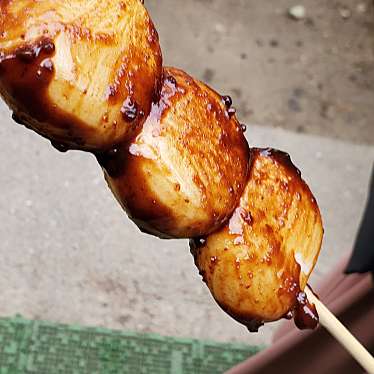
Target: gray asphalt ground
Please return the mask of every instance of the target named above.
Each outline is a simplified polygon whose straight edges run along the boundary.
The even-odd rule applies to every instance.
[[[141,234],[123,213],[106,187],[101,171],[92,156],[77,152],[61,154],[54,150],[47,141],[11,121],[9,110],[0,105],[0,316],[11,316],[18,313],[29,318],[189,337],[255,344],[269,343],[275,324],[267,326],[258,334],[251,334],[223,313],[213,301],[197,273],[185,241],[163,241]],[[365,88],[342,77],[349,73],[355,61],[372,61],[371,40],[364,38],[362,50],[344,51],[346,60],[335,66],[339,58],[322,56],[306,67],[292,62],[297,54],[295,42],[302,39],[304,55],[313,55],[313,48],[324,48],[315,33],[324,31],[310,31],[308,24],[289,20],[283,13],[291,2],[283,1],[272,2],[249,1],[194,1],[147,0],[163,40],[166,63],[182,67],[200,78],[207,80],[222,93],[232,93],[241,117],[249,124],[247,134],[250,144],[256,146],[271,146],[288,151],[310,185],[321,207],[326,233],[322,254],[311,281],[312,286],[331,269],[337,261],[351,250],[364,206],[370,171],[374,158],[373,102],[373,86]],[[332,20],[316,17],[332,17],[332,6],[325,6],[325,13],[318,7],[323,1],[303,1],[307,4],[318,4],[310,9],[315,28],[325,25],[336,40],[333,44],[339,45],[346,31],[361,30],[360,17],[368,17],[352,8],[352,20]],[[353,122],[349,124],[336,108],[330,111],[331,120],[324,119],[313,103],[318,106],[323,97],[335,103],[345,100],[352,108]],[[311,70],[318,81],[323,81],[323,93],[314,90],[306,76]],[[288,101],[293,98],[301,105],[301,111],[294,111],[295,106]],[[268,46],[269,41],[274,38],[279,41],[277,46]],[[256,40],[260,37],[264,44],[260,48]],[[359,73],[356,79],[365,79]],[[368,83],[372,77],[367,74]]]

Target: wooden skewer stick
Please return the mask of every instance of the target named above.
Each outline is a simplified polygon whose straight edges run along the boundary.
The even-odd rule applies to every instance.
[[[342,345],[369,374],[374,374],[374,359],[371,355],[365,348],[348,330],[328,309],[313,293],[307,286],[305,292],[307,295],[309,301],[314,304],[319,316],[320,323],[331,335],[335,337],[338,342]]]

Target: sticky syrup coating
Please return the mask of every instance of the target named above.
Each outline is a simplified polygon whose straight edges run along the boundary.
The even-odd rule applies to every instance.
[[[147,12],[139,0],[118,1],[78,0],[5,0],[0,2],[0,93],[14,113],[14,119],[50,139],[56,147],[62,150],[71,148],[95,151],[108,149],[119,142],[126,140],[138,131],[149,113],[152,101],[158,93],[162,70],[162,59],[157,33]]]
[[[113,152],[97,157],[104,169],[107,181],[117,199],[142,231],[164,238],[188,238],[213,232],[229,218],[238,203],[247,179],[249,150],[242,128],[236,119],[233,108],[230,108],[227,97],[222,97],[207,86],[180,70],[173,68],[165,68],[160,100],[152,106],[151,112],[138,136],[131,142],[123,145]]]
[[[275,321],[283,317],[292,317],[292,312],[297,310],[298,296],[304,288],[317,260],[320,251],[323,234],[322,220],[317,203],[307,185],[301,178],[300,173],[292,163],[288,155],[280,151],[253,149],[251,153],[251,164],[248,181],[241,199],[229,222],[214,234],[190,241],[191,249],[197,266],[216,301],[228,314],[254,331],[264,322]]]

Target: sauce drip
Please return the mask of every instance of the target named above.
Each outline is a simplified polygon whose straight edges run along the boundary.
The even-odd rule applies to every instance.
[[[249,332],[254,333],[256,333],[260,330],[258,329],[264,325],[264,321],[260,321],[255,319],[244,323],[247,328]]]
[[[227,113],[230,119],[231,118],[236,114],[236,109],[232,107],[227,110]]]
[[[294,320],[296,325],[300,330],[304,330],[309,329],[314,330],[318,325],[319,321],[319,317],[317,312],[315,306],[308,301],[307,296],[304,292],[299,292],[297,296],[297,302],[296,306],[294,310]]]
[[[228,110],[232,105],[233,104],[232,99],[230,96],[226,95],[227,96],[222,96],[222,100],[225,105],[225,106]]]

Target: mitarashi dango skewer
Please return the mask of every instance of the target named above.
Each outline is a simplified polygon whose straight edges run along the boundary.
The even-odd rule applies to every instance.
[[[157,32],[141,0],[2,0],[0,4],[0,94],[13,111],[13,118],[47,138],[59,150],[77,149],[94,152],[104,170],[109,185],[120,203],[143,231],[165,238],[191,238],[191,249],[197,266],[214,297],[224,310],[254,331],[265,322],[294,317],[299,328],[314,328],[319,320],[314,306],[309,303],[307,293],[323,314],[322,321],[333,334],[369,372],[374,372],[372,358],[327,312],[306,286],[319,254],[323,233],[321,217],[316,201],[287,154],[273,150],[252,149],[250,153],[242,132],[244,128],[236,119],[231,99],[226,96],[222,97],[201,82],[174,68],[163,68]]]

